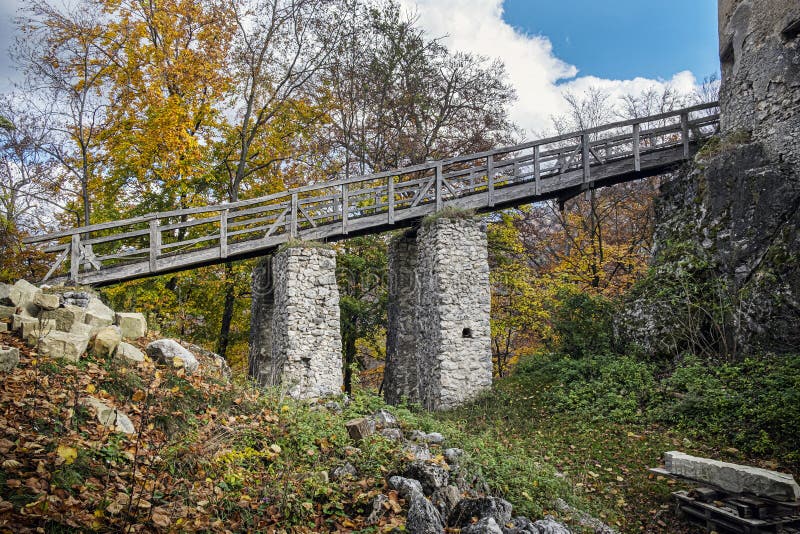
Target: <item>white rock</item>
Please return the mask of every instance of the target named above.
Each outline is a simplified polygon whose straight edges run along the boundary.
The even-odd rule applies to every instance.
[[[47,294],[40,291],[34,295],[33,303],[41,309],[47,311],[51,311],[55,310],[59,308],[60,302],[59,296],[55,294]]]
[[[16,313],[16,308],[12,306],[10,306],[0,305],[0,319],[5,319],[9,318]]]
[[[11,286],[4,283],[0,283],[0,305],[12,305],[10,298]]]
[[[49,319],[41,319],[32,318],[21,315],[14,315],[13,320],[12,329],[18,332],[21,337],[26,340],[32,335],[40,337],[56,330],[56,321]]]
[[[138,339],[145,336],[147,332],[147,323],[145,317],[142,313],[116,313],[116,323],[120,328],[122,332],[122,336],[126,339]]]
[[[107,326],[99,330],[94,338],[93,351],[97,356],[108,356],[114,354],[122,340],[122,334],[120,328],[116,326]]]
[[[140,362],[144,361],[144,353],[136,347],[130,344],[125,342],[121,342],[118,346],[116,356],[122,358],[129,360],[129,361]]]
[[[39,347],[39,352],[48,355],[53,358],[62,358],[76,363],[85,352],[89,342],[89,337],[84,335],[73,334],[57,331],[53,331],[41,339],[41,343]],[[38,339],[32,335],[27,340],[29,345],[36,346]]]
[[[0,322],[0,333],[7,332],[8,330],[8,324],[4,322]]]
[[[80,335],[84,335],[91,339],[93,338],[100,329],[99,327],[95,327],[84,323],[80,323],[76,322],[72,326],[68,331],[70,333]]]
[[[57,322],[57,329],[66,332],[70,332],[75,324],[83,324],[85,319],[85,310],[80,307],[68,304],[62,308],[58,308],[51,313],[51,317]]]
[[[110,407],[98,399],[92,397],[88,397],[83,400],[84,404],[95,408],[98,421],[105,426],[114,428],[116,430],[128,434],[135,434],[135,428],[129,417],[124,413],[114,408]]]
[[[146,348],[146,353],[154,360],[171,365],[173,365],[176,358],[182,361],[187,373],[192,373],[199,367],[199,363],[192,353],[180,345],[177,341],[170,339],[162,339],[150,343]]]
[[[4,372],[8,372],[14,369],[19,362],[19,351],[16,347],[0,346],[0,371]]]
[[[754,467],[735,464],[693,456],[677,451],[665,452],[664,458],[666,470],[671,473],[716,486],[724,490],[736,493],[746,493],[781,501],[795,501],[800,499],[800,487],[791,475]]]
[[[91,326],[102,327],[110,326],[114,323],[115,315],[114,311],[96,298],[91,298],[86,308],[85,323]]]
[[[8,298],[13,306],[20,307],[25,307],[29,304],[33,304],[36,295],[42,291],[40,289],[25,280],[19,280],[10,289]]]

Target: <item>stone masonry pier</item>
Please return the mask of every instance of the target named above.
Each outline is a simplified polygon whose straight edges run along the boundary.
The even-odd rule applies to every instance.
[[[440,218],[424,225],[415,233],[408,233],[390,243],[389,260],[389,295],[387,349],[384,389],[387,402],[397,404],[405,398],[430,410],[449,409],[464,403],[492,386],[492,370],[490,332],[490,293],[486,230],[474,219]]]
[[[341,393],[342,376],[339,296],[335,273],[336,266],[335,251],[323,248],[303,246],[286,248],[271,258],[263,259],[254,272],[249,371],[261,386],[284,385],[292,396],[299,398],[315,398]]]

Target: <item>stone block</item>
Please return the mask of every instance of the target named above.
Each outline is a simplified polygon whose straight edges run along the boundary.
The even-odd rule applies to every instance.
[[[3,333],[8,331],[8,323],[7,323],[0,321],[0,333]]]
[[[33,303],[41,309],[41,310],[50,311],[56,310],[60,304],[60,300],[59,295],[55,294],[47,294],[40,291],[34,295]]]
[[[49,319],[40,319],[28,317],[21,315],[13,315],[12,329],[17,332],[22,338],[26,340],[31,336],[42,336],[50,333],[56,330],[56,321]]]
[[[116,323],[120,328],[124,339],[138,339],[145,336],[147,332],[147,323],[145,317],[142,313],[116,313]]]
[[[349,435],[353,440],[357,442],[373,434],[375,430],[375,426],[374,422],[367,418],[359,418],[348,421],[345,425]]]
[[[4,283],[0,283],[0,305],[11,305],[12,303],[10,299],[11,286]]]
[[[16,309],[14,306],[10,306],[0,305],[0,319],[7,319],[12,317],[16,313]]]
[[[24,280],[18,280],[10,289],[8,299],[13,306],[20,307],[25,307],[29,304],[33,304],[36,295],[42,291],[32,284]]]
[[[664,458],[666,470],[674,474],[712,485],[728,492],[748,494],[786,502],[797,501],[800,497],[800,487],[791,475],[754,467],[735,464],[699,457],[692,456],[678,451],[665,452]]]
[[[100,329],[99,327],[96,327],[83,323],[74,322],[72,326],[68,331],[70,333],[80,335],[84,335],[92,339]]]
[[[140,362],[144,361],[144,353],[136,347],[130,344],[125,342],[121,342],[117,348],[116,356],[133,362]]]
[[[52,358],[63,359],[74,362],[77,362],[86,351],[89,341],[89,337],[83,335],[73,334],[57,331],[53,331],[40,340],[39,352],[48,355]],[[28,345],[36,346],[37,340],[35,336],[30,336],[28,339]]]
[[[146,352],[149,357],[158,362],[170,365],[175,365],[176,358],[181,361],[187,373],[193,373],[199,367],[199,363],[193,354],[182,346],[177,341],[170,339],[162,339],[150,343],[146,348]]]
[[[116,326],[109,326],[100,329],[94,337],[93,348],[94,354],[101,357],[113,355],[122,340],[122,334],[120,328]]]
[[[71,332],[75,324],[83,324],[85,320],[85,311],[83,308],[76,306],[67,304],[63,308],[59,308],[51,312],[51,318],[55,320],[57,325],[58,330],[66,332]]]
[[[88,397],[83,400],[83,404],[95,408],[97,420],[105,426],[109,427],[126,434],[135,434],[135,428],[129,417],[124,413],[114,408],[109,406],[98,399],[93,397]]]
[[[100,327],[100,328],[113,325],[115,318],[115,314],[113,310],[104,304],[98,298],[91,298],[86,308],[85,319],[85,323],[91,326]]]
[[[9,372],[17,366],[19,362],[19,351],[16,347],[0,346],[0,371],[5,372]]]

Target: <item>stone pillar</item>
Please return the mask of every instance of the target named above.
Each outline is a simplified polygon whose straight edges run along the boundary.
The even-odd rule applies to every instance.
[[[343,382],[342,369],[342,344],[340,326],[339,296],[335,273],[336,265],[335,252],[329,249],[305,247],[291,247],[276,254],[273,260],[274,306],[272,325],[272,353],[273,365],[281,371],[280,382],[287,386],[290,395],[299,398],[314,398],[340,393]]]
[[[274,290],[272,270],[272,256],[267,256],[260,259],[252,274],[251,291],[251,323],[249,339],[248,375],[262,386],[273,386],[279,383],[281,369],[276,366],[272,356],[272,327],[274,304]]]
[[[424,224],[417,234],[415,243],[410,236],[395,241],[390,250],[390,278],[389,331],[387,335],[387,372],[384,386],[387,402],[398,402],[403,395],[431,410],[449,409],[463,404],[491,386],[492,366],[489,316],[491,304],[487,245],[485,229],[475,220],[442,218]]]
[[[416,234],[408,233],[391,241],[389,245],[389,260],[388,264],[389,280],[389,294],[387,310],[388,319],[386,360],[383,387],[386,401],[390,404],[399,404],[403,398],[413,399],[419,401],[417,345],[418,338],[417,309],[419,302],[419,285],[416,278],[417,252]]]

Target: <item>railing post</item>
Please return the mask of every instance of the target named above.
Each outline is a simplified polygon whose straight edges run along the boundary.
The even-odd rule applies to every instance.
[[[77,284],[80,271],[81,255],[80,234],[73,234],[71,238],[70,259],[70,277],[73,282]]]
[[[348,184],[344,183],[341,187],[342,203],[341,201],[342,215],[342,233],[347,235],[348,231],[348,211],[349,213],[348,197],[349,191]]]
[[[293,239],[297,237],[298,231],[298,195],[296,192],[291,194],[290,231],[290,237]]]
[[[160,253],[161,243],[161,235],[158,227],[159,219],[151,219],[149,223],[149,238],[150,242],[149,251],[149,264],[150,272],[156,272],[157,268],[157,258]]]
[[[394,180],[395,177],[392,175],[388,177],[387,195],[388,195],[387,202],[388,200],[388,224],[395,224],[395,203]]]
[[[435,168],[435,191],[436,211],[440,211],[443,205],[442,190],[442,168],[441,164],[437,164]]]
[[[535,194],[537,196],[541,194],[541,172],[540,149],[540,145],[534,145],[533,149],[534,165]]]
[[[684,158],[688,159],[689,155],[689,139],[688,116],[688,112],[683,112],[680,117],[681,123],[681,127],[683,147],[683,154]]]
[[[583,178],[583,183],[588,183],[591,179],[590,162],[589,135],[585,133],[581,134],[582,152]]]
[[[488,206],[493,208],[494,204],[494,159],[492,154],[487,156],[487,169],[488,191]]]
[[[639,172],[641,169],[640,144],[640,131],[641,125],[637,123],[633,125],[633,152],[635,172]]]
[[[220,258],[225,259],[228,254],[227,231],[228,216],[229,210],[224,209],[220,215]]]

